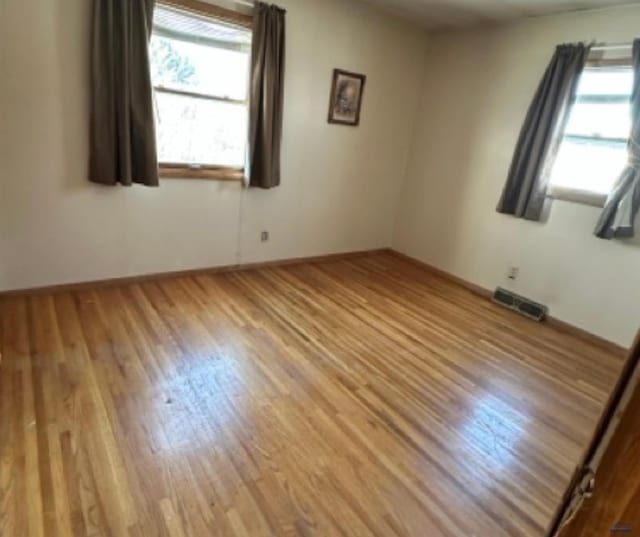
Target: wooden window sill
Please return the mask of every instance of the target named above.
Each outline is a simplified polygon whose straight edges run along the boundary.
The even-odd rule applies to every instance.
[[[244,180],[244,169],[240,168],[216,167],[195,167],[172,165],[160,165],[160,178],[191,179],[198,179],[224,181],[241,182]]]
[[[604,208],[607,199],[606,195],[583,190],[567,188],[565,187],[551,187],[548,196],[553,199],[570,202],[583,204],[599,208]]]

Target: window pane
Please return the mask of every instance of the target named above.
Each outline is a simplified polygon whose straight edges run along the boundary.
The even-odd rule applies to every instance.
[[[607,195],[627,163],[627,142],[631,129],[631,119],[630,98],[633,82],[633,73],[630,67],[596,67],[585,69],[580,81],[577,94],[577,100],[571,110],[560,149],[551,174],[551,186]]]
[[[631,129],[631,111],[629,103],[579,103],[575,104],[570,114],[566,130],[567,134],[595,137],[618,138],[624,140],[628,139]]]
[[[156,92],[158,149],[160,161],[170,163],[192,163],[243,167],[245,158],[247,123],[247,106]]]
[[[551,185],[601,194],[608,194],[614,183],[625,167],[627,160],[626,144],[622,143],[588,142],[564,139],[552,172]]]
[[[581,77],[578,89],[578,95],[630,95],[632,90],[633,80],[633,72],[631,68],[621,67],[619,68],[589,68],[585,69]]]
[[[249,52],[216,47],[168,38],[153,34],[150,47],[153,85],[238,100],[247,100],[249,66]]]

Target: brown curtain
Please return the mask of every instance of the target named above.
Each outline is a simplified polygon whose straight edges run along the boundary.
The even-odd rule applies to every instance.
[[[250,186],[268,189],[278,186],[280,182],[280,155],[283,115],[285,55],[285,11],[278,7],[258,2],[254,7],[253,38],[251,68],[251,80],[248,173]]]
[[[153,11],[155,0],[94,0],[91,51],[91,71],[90,152],[89,181],[107,185],[140,183],[149,186],[159,185],[153,102],[148,45],[151,35]]]
[[[589,47],[583,44],[568,44],[558,46],[533,99],[520,135],[507,180],[497,210],[501,213],[536,221],[542,220],[548,184],[548,164],[553,160],[558,149],[569,106],[574,98],[578,81],[588,55]]]

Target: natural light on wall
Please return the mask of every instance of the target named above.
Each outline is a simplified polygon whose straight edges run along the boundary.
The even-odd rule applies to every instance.
[[[239,167],[244,165],[247,135],[249,61],[251,45],[251,31],[160,5],[155,9],[151,47],[152,81],[155,89],[159,159],[161,163]]]
[[[631,128],[630,98],[633,82],[633,72],[631,67],[587,67],[582,75],[578,89],[576,102],[571,111],[558,155],[553,168],[550,181],[552,196],[563,198],[567,192],[581,192],[601,201],[609,194],[616,180],[624,168],[627,160],[627,143]]]

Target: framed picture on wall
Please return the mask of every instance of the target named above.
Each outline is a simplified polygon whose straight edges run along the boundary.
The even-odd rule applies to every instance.
[[[333,78],[328,119],[329,123],[353,126],[359,126],[363,94],[366,80],[366,76],[338,69],[334,69]]]

